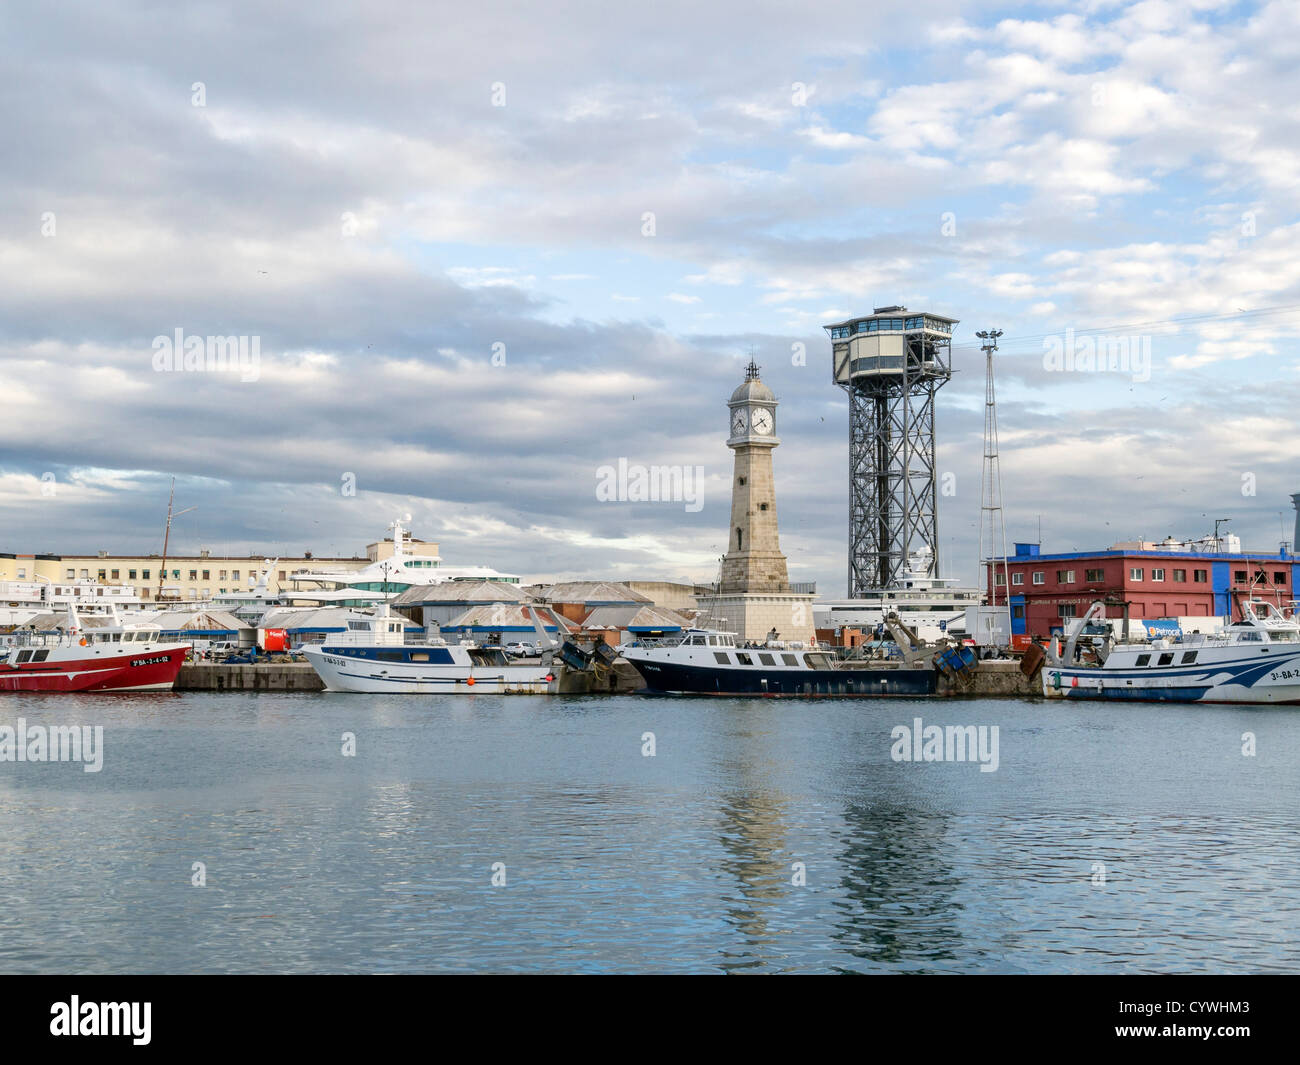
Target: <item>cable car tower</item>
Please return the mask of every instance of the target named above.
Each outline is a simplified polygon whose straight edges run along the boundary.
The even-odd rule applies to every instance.
[[[937,577],[939,550],[935,456],[935,395],[950,378],[951,333],[958,320],[928,313],[910,313],[905,306],[877,307],[872,314],[825,327],[832,342],[834,380],[849,395],[849,597],[860,598],[867,590],[896,587],[907,572],[910,554],[929,551],[926,576]]]

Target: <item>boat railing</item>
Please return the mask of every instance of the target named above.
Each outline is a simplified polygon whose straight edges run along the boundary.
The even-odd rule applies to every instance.
[[[414,646],[418,647],[472,644],[476,642],[459,634],[413,632],[395,633],[383,633],[367,631],[350,631],[337,633],[308,633],[296,642],[300,645],[329,644],[333,646]]]

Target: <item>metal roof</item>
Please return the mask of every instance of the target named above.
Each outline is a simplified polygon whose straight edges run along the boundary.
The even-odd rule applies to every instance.
[[[623,584],[603,581],[577,581],[529,587],[528,591],[538,598],[548,600],[553,603],[580,603],[593,606],[653,603],[651,599]]]
[[[483,580],[479,581],[450,581],[437,584],[412,586],[390,600],[393,606],[414,606],[437,603],[463,603],[467,604],[514,603],[529,601],[532,597],[517,585],[498,581]]]

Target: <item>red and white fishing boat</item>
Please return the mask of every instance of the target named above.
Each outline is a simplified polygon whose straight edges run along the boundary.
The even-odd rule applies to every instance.
[[[114,610],[112,626],[84,628],[74,606],[69,605],[65,630],[57,635],[21,632],[3,638],[4,645],[0,647],[0,692],[22,691],[37,692],[127,692],[171,690],[190,646],[183,643],[163,643],[156,627],[121,622]]]

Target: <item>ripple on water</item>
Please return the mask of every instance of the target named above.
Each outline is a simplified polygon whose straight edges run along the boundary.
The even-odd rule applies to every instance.
[[[993,701],[908,703],[862,700],[823,703],[729,700],[361,697],[197,694],[36,700],[0,695],[0,722],[104,725],[105,768],[95,775],[70,765],[0,764],[0,969],[16,972],[197,971],[1109,972],[1278,971],[1299,969],[1297,828],[1300,713],[1275,709],[1064,706]],[[898,764],[890,758],[892,726],[925,722],[998,725],[1000,766],[990,774],[971,764]],[[1255,732],[1259,755],[1242,757],[1240,735]],[[341,756],[342,733],[357,735],[357,757]],[[206,863],[206,887],[191,886],[193,862]],[[657,756],[641,756],[644,732],[656,734]]]

